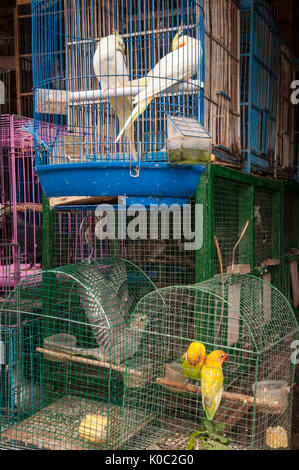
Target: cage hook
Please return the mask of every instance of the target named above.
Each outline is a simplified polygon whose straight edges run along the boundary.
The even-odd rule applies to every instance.
[[[136,178],[139,177],[140,173],[140,162],[141,148],[141,144],[139,141],[138,146],[138,167],[134,167],[133,170],[135,173],[134,175],[132,172],[132,142],[130,145],[130,175],[132,178]]]

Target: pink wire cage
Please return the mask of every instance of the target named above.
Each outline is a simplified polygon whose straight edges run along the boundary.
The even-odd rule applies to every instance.
[[[22,127],[30,121],[28,118],[12,115],[0,115],[0,122],[0,239],[2,243],[12,243],[12,257],[7,255],[7,249],[0,249],[0,293],[6,292],[8,288],[14,287],[20,277],[25,277],[34,271],[41,269],[42,232],[41,189],[34,171],[33,136],[23,131]]]

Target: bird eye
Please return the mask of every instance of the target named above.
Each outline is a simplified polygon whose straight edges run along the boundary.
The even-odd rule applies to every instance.
[[[224,354],[220,354],[222,355],[219,357],[224,358],[225,357]]]

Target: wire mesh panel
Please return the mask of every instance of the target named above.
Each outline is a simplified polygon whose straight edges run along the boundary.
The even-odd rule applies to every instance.
[[[148,377],[148,361],[152,364],[153,378],[142,388],[126,387],[124,402],[133,411],[143,411],[148,416],[154,416],[154,420],[147,427],[147,432],[133,437],[130,448],[176,449],[193,448],[201,449],[210,448],[264,449],[288,447],[290,438],[292,391],[294,367],[290,362],[290,345],[298,333],[297,322],[290,306],[282,294],[272,286],[255,277],[243,275],[223,275],[192,286],[171,287],[149,294],[138,303],[135,312],[139,314],[146,311],[149,319],[142,345],[138,350],[139,361],[144,363],[143,376]],[[214,382],[220,381],[216,392],[209,391],[205,382],[207,369],[215,373]],[[189,363],[187,352],[194,342],[201,342],[205,348]],[[209,400],[213,400],[213,393],[219,393],[214,417],[206,419]],[[145,419],[141,416],[140,424],[145,423]],[[213,363],[212,357],[220,358]]]
[[[242,132],[241,139],[242,154],[248,170],[253,169],[268,171],[273,171],[276,133],[277,96],[278,78],[278,59],[279,43],[274,18],[268,5],[264,1],[248,0],[241,0],[241,7],[241,128]]]
[[[231,157],[235,161],[240,161],[240,65],[240,11],[239,4],[233,0],[225,1],[207,0],[205,4],[205,126],[212,136],[215,148],[221,151],[224,159]]]
[[[215,249],[214,262],[214,272],[218,274],[222,269],[224,273],[233,263],[234,246],[237,242],[242,229],[247,220],[250,220],[250,213],[251,209],[248,194],[250,188],[248,184],[236,181],[229,181],[228,179],[216,177],[213,182],[214,186],[214,232],[220,248],[221,258],[217,255],[217,251]],[[243,243],[239,245],[235,253],[234,262],[238,264],[250,263],[250,253],[248,250],[248,233],[247,235],[247,243],[245,238]]]
[[[0,419],[0,448],[37,448],[57,450],[100,449],[117,449],[142,428],[138,423],[140,411],[133,412],[123,407],[123,391],[126,383],[141,388],[144,384],[139,363],[135,361],[136,351],[143,340],[143,335],[147,322],[147,316],[135,315],[134,308],[138,300],[156,288],[142,271],[129,262],[118,259],[105,259],[100,262],[87,262],[33,274],[22,281],[1,308],[1,340],[5,354],[2,358],[1,372],[9,374],[13,366],[19,373],[20,386],[1,388],[3,407]],[[12,345],[10,332],[4,328],[10,324],[16,340]],[[129,428],[122,427],[125,420],[133,421]],[[24,325],[34,325],[27,335]],[[24,400],[28,404],[24,410]],[[5,383],[10,383],[7,376]]]
[[[178,207],[173,212],[163,214],[159,211],[153,211],[142,209],[130,215],[124,210],[111,207],[111,213],[95,214],[95,208],[74,207],[67,210],[62,208],[51,211],[50,233],[48,239],[50,253],[51,267],[61,266],[68,264],[82,261],[89,257],[100,259],[111,256],[124,258],[141,268],[157,286],[191,283],[195,281],[196,265],[196,242],[189,236],[195,233],[195,212],[193,203],[188,214]],[[129,230],[133,223],[136,224],[136,232]],[[193,247],[189,250],[187,246],[193,243]],[[141,225],[138,230],[138,220]]]
[[[277,169],[289,169],[294,179],[296,172],[296,163],[294,160],[294,106],[290,99],[290,88],[291,84],[295,79],[295,69],[294,58],[290,49],[286,44],[280,44],[279,55],[278,95],[277,120],[277,127],[275,153],[275,158]]]
[[[197,281],[205,280],[216,274],[229,272],[233,269],[237,272],[247,273],[251,272],[257,275],[272,274],[271,283],[280,288],[282,272],[281,272],[283,257],[282,249],[283,225],[282,187],[279,182],[227,168],[211,165],[201,180],[196,196],[196,202],[202,204],[204,209],[203,238],[203,244],[197,255]]]
[[[28,120],[21,117],[6,115],[2,115],[0,125],[0,160],[1,196],[1,221],[0,226],[2,239],[20,244],[20,263],[21,276],[25,277],[33,270],[40,269],[42,260],[42,247],[41,190],[34,171],[33,137],[23,132],[22,128]],[[3,259],[0,264],[5,264]]]

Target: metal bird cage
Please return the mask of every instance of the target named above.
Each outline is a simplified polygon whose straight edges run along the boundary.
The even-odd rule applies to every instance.
[[[216,0],[208,0],[204,1],[205,15],[205,127],[213,137],[214,153],[217,159],[241,164],[241,126],[240,121],[241,117],[240,110],[240,6],[238,1],[230,0],[223,2]]]
[[[126,388],[124,406],[145,414],[135,427],[141,426],[151,417],[151,421],[140,435],[133,436],[129,448],[142,449],[181,450],[186,448],[203,449],[209,448],[260,449],[283,448],[289,445],[290,433],[294,366],[290,361],[290,346],[297,336],[298,327],[293,311],[285,297],[273,286],[254,276],[235,274],[216,277],[195,285],[170,287],[151,293],[139,301],[134,314],[148,314],[149,322],[142,345],[138,350],[138,360],[145,365],[143,372],[146,377],[148,364],[152,364],[153,377],[144,388]],[[201,384],[198,380],[186,382],[181,363],[181,357],[192,341],[200,341],[205,345],[207,354],[216,349],[226,352],[228,359],[223,365],[224,376],[222,398],[213,420],[206,421],[201,396]],[[130,422],[126,425],[129,433]]]
[[[0,419],[0,448],[69,450],[86,449],[118,449],[131,437],[124,423],[131,419],[130,431],[133,435],[142,428],[134,428],[139,419],[139,412],[123,407],[123,395],[125,387],[143,387],[151,374],[149,363],[147,380],[140,372],[140,366],[144,370],[144,360],[141,365],[135,360],[137,349],[141,347],[147,322],[146,313],[141,317],[133,312],[136,304],[142,297],[155,289],[154,285],[142,271],[131,263],[120,259],[104,259],[100,261],[89,261],[32,274],[20,282],[0,309],[1,319],[1,372],[5,386],[0,392],[2,405]],[[90,415],[95,415],[99,422],[96,430],[89,422]]]
[[[20,245],[20,274],[22,278],[41,268],[42,256],[42,222],[41,189],[34,171],[33,137],[27,133],[23,132],[22,128],[28,120],[20,116],[1,115],[0,120],[0,179],[1,183],[0,194],[0,234],[1,240]],[[7,273],[11,273],[10,283],[13,288],[16,284],[13,266],[8,266],[6,261],[0,254],[0,261]]]
[[[166,115],[177,115],[186,118],[195,118],[204,124],[203,102],[204,56],[204,13],[202,0],[188,0],[175,4],[171,0],[145,1],[130,0],[95,2],[91,0],[33,0],[32,5],[33,37],[34,113],[35,120],[33,133],[36,139],[36,167],[46,196],[130,196],[134,198],[153,197],[177,199],[182,203],[194,194],[201,174],[204,169],[202,165],[172,165],[168,164]],[[180,43],[173,43],[178,32],[181,37],[188,36],[188,48],[184,49]],[[135,124],[128,116],[139,108],[141,113]],[[125,122],[129,123],[124,136],[119,137]],[[44,123],[54,131],[43,134]],[[172,58],[174,53],[179,56],[180,68]],[[167,54],[166,67],[158,64]],[[158,69],[150,73],[156,64]]]
[[[206,173],[202,178],[196,196],[196,203],[203,205],[204,210],[203,221],[203,244],[197,255],[197,282],[210,278],[215,274],[225,273],[231,270],[233,263],[235,272],[250,273],[261,276],[266,276],[265,280],[281,290],[282,261],[283,257],[281,240],[284,238],[282,230],[283,224],[282,189],[281,183],[277,181],[271,181],[261,177],[214,165],[210,165]],[[248,221],[249,223],[240,243],[236,245],[243,228]]]
[[[254,170],[273,173],[274,169],[274,162],[276,131],[278,80],[279,40],[274,17],[269,6],[265,1],[251,0],[241,0],[241,124],[241,143],[243,159],[248,171]]]
[[[46,253],[43,258],[45,269],[82,261],[87,258],[100,259],[107,257],[120,257],[135,264],[159,287],[177,284],[195,283],[196,277],[196,254],[198,250],[195,239],[191,237],[195,232],[195,220],[196,216],[194,201],[190,202],[188,209],[175,206],[172,211],[167,212],[157,209],[146,210],[145,208],[137,214],[129,215],[126,207],[104,205],[100,206],[57,206],[43,210],[43,218],[46,228],[43,232],[43,241]],[[101,215],[95,212],[100,207],[107,208],[107,216],[104,224]],[[130,227],[134,223],[137,231],[131,234]]]
[[[290,99],[289,87],[295,79],[295,66],[294,57],[288,45],[281,43],[279,49],[279,64],[278,87],[277,127],[275,153],[275,164],[278,176],[285,176],[295,180],[296,174],[296,169],[297,163],[294,158],[295,157],[294,146],[294,115],[295,107]]]

